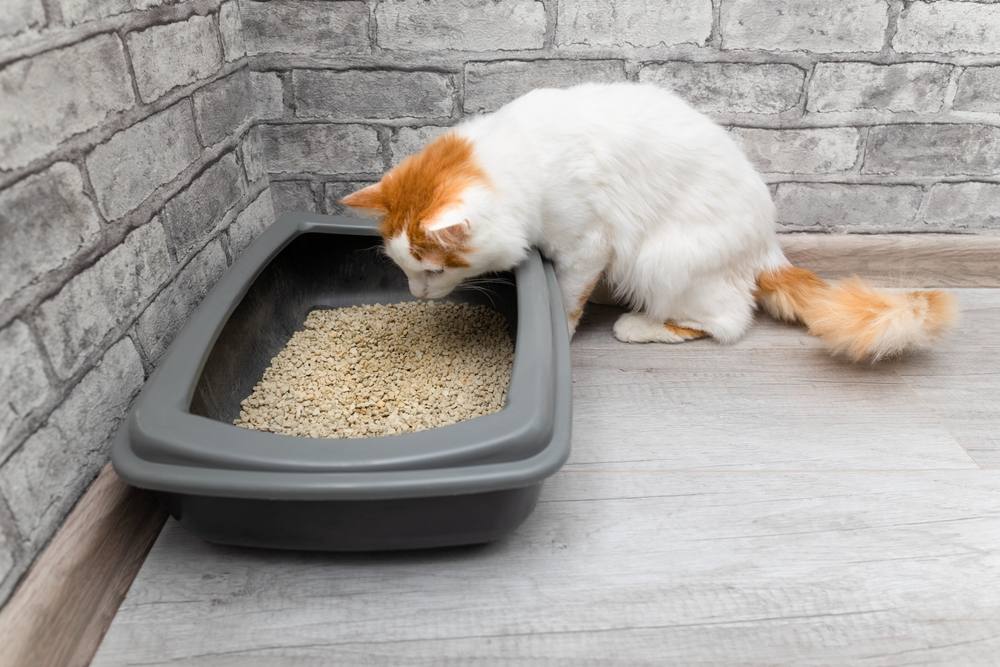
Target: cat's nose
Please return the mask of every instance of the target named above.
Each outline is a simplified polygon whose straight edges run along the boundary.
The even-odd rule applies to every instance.
[[[427,284],[420,284],[410,281],[409,284],[409,288],[413,296],[417,298],[426,298],[428,290]]]

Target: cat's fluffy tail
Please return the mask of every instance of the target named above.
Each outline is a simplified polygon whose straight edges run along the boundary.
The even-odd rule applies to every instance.
[[[830,285],[811,271],[793,266],[784,266],[764,271],[758,275],[756,299],[766,312],[780,320],[801,322],[807,326],[810,333],[824,340],[834,353],[846,356],[855,361],[876,361],[915,349],[926,348],[952,325],[956,318],[956,307],[952,295],[939,291],[893,292],[875,289],[857,277]]]

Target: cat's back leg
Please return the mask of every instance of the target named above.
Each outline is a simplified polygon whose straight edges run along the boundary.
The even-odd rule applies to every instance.
[[[614,326],[614,335],[620,342],[635,343],[659,342],[664,343],[678,343],[703,338],[710,335],[706,331],[690,327],[685,327],[675,323],[652,318],[642,312],[628,312],[620,316]]]
[[[624,313],[614,324],[615,337],[624,342],[654,342],[677,343],[709,336],[724,344],[736,342],[743,336],[753,321],[753,281],[732,276],[721,276],[711,280],[693,280],[685,291],[668,304],[655,304],[641,312]]]

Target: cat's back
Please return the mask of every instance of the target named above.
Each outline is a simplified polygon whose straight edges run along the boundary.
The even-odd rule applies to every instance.
[[[471,137],[510,146],[510,142],[529,144],[539,142],[549,148],[575,150],[584,147],[601,152],[635,151],[653,145],[670,152],[678,149],[705,150],[712,154],[726,153],[734,148],[726,132],[671,91],[655,85],[630,82],[613,83],[587,83],[567,88],[543,88],[534,90],[514,100],[495,112],[473,121],[465,127]]]
[[[499,118],[526,119],[561,127],[604,125],[614,123],[632,125],[654,122],[659,124],[683,122],[712,125],[710,121],[670,90],[654,85],[629,82],[612,83],[587,83],[565,88],[541,88],[530,92],[511,102],[496,113]]]

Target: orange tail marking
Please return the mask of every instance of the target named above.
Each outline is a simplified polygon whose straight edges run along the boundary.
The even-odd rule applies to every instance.
[[[828,288],[828,284],[813,272],[797,267],[790,266],[761,273],[757,278],[757,287],[756,298],[768,313],[778,319],[791,322],[799,321],[804,322],[802,315],[810,303],[819,293]]]
[[[956,308],[952,295],[938,291],[895,292],[873,288],[858,277],[830,285],[808,270],[789,266],[764,272],[758,276],[756,298],[766,312],[779,319],[805,323],[811,334],[823,339],[833,353],[843,355],[855,361],[869,360],[873,361],[928,347],[952,325],[956,318]]]
[[[667,321],[664,326],[668,330],[686,340],[692,340],[707,337],[709,334],[701,330],[677,325]]]

